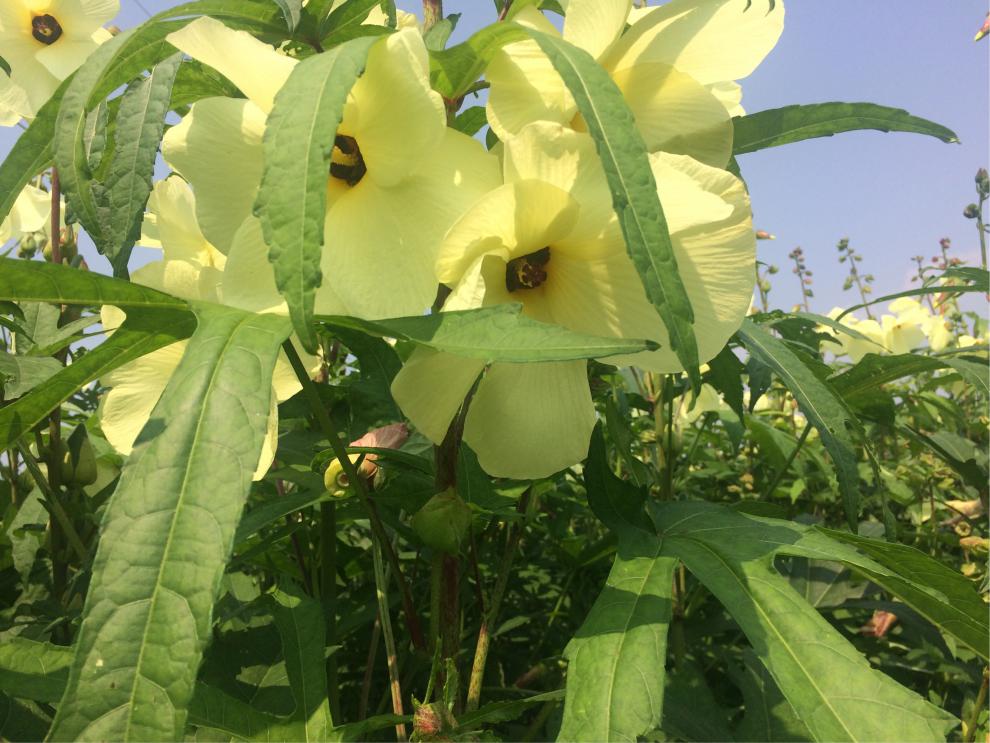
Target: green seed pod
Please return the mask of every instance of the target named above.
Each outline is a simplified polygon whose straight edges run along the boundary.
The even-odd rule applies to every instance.
[[[472,517],[470,509],[451,488],[432,497],[411,519],[413,529],[426,545],[436,550],[452,554],[457,553],[469,530]]]
[[[81,427],[75,430],[67,446],[65,442],[60,442],[61,468],[61,476],[64,483],[71,485],[84,486],[93,484],[96,480],[98,475],[95,455],[91,442]],[[77,457],[72,456],[72,450],[77,451]]]

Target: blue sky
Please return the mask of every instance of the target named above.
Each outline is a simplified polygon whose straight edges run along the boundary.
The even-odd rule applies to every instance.
[[[842,268],[836,263],[835,243],[845,235],[864,257],[861,270],[875,274],[877,294],[910,288],[911,255],[936,256],[940,237],[950,237],[956,255],[978,264],[979,254],[974,223],[961,216],[964,206],[974,200],[973,173],[990,161],[988,39],[976,44],[972,40],[987,11],[986,0],[867,2],[860,0],[789,0],[783,38],[759,69],[744,81],[744,106],[751,112],[792,104],[832,101],[867,101],[899,107],[954,129],[963,143],[952,145],[910,134],[852,133],[759,152],[739,158],[750,190],[757,227],[775,233],[777,241],[760,243],[760,260],[779,264],[771,303],[786,310],[800,298],[796,280],[791,274],[787,253],[799,244],[815,277],[813,310],[824,312],[833,306],[857,303],[852,294],[842,292]],[[495,18],[489,0],[446,0],[446,13],[463,13],[454,41]],[[123,0],[117,24],[127,29],[159,10],[179,4],[177,0]],[[20,130],[0,128],[0,158],[6,154]],[[415,12],[420,4],[400,0],[399,7]],[[93,268],[107,265],[97,257]]]

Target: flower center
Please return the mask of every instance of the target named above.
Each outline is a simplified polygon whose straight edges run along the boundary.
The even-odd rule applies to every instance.
[[[60,38],[63,33],[63,29],[57,20],[52,15],[47,14],[33,17],[32,22],[32,35],[38,41],[46,45],[50,45],[56,42]]]
[[[334,146],[331,156],[330,175],[344,181],[350,186],[356,185],[363,177],[367,171],[359,146],[354,138],[344,135],[336,135]]]
[[[510,293],[520,289],[534,289],[546,282],[548,275],[545,267],[550,262],[550,247],[545,247],[539,250],[521,257],[510,260],[506,265],[506,288]]]

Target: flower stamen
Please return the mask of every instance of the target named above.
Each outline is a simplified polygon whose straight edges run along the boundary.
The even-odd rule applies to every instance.
[[[550,259],[550,247],[545,247],[539,250],[521,257],[510,260],[506,265],[506,288],[510,293],[520,289],[532,289],[538,287],[547,281],[548,274],[545,268]]]
[[[367,171],[359,146],[354,138],[344,135],[336,135],[334,146],[331,157],[330,175],[344,181],[350,186],[355,186],[363,177]]]
[[[32,35],[38,41],[46,45],[50,45],[56,42],[63,34],[63,30],[60,24],[52,15],[46,14],[33,17],[32,22]]]

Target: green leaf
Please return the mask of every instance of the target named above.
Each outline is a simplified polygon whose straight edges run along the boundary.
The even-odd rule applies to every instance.
[[[31,179],[51,164],[53,153],[52,140],[54,133],[54,123],[67,82],[62,84],[39,110],[37,115],[28,128],[18,139],[0,164],[0,224],[5,220],[21,192]]]
[[[461,356],[495,362],[560,361],[602,357],[651,350],[657,346],[650,341],[597,337],[573,332],[562,327],[538,322],[523,315],[519,304],[507,304],[482,309],[436,313],[431,315],[374,321],[338,316],[325,316],[316,318],[331,328],[338,327],[353,329],[375,336],[406,340],[438,350]]]
[[[735,739],[742,741],[808,741],[812,739],[807,728],[781,693],[773,679],[751,648],[743,650],[743,668],[730,665],[730,675],[739,687],[744,699],[744,715],[735,731]]]
[[[872,397],[872,393],[882,385],[910,375],[934,371],[948,367],[956,369],[967,382],[985,393],[987,392],[986,363],[978,364],[971,362],[971,366],[959,365],[950,355],[926,356],[918,354],[907,354],[882,356],[877,354],[866,354],[859,362],[849,369],[831,378],[828,383],[849,402],[854,400],[868,402]],[[966,349],[956,352],[971,353],[976,349]]]
[[[31,640],[20,637],[6,637],[0,647],[0,691],[20,698],[52,703],[58,702],[63,692],[72,660],[71,648]]]
[[[547,56],[573,96],[590,134],[594,140],[611,190],[614,209],[619,219],[629,255],[637,269],[648,297],[657,310],[668,332],[672,349],[689,377],[696,394],[700,386],[698,351],[692,324],[694,316],[689,297],[680,276],[645,144],[621,92],[604,69],[586,52],[554,36],[531,30],[530,34]]]
[[[0,450],[9,447],[41,421],[53,410],[84,386],[128,362],[190,336],[195,327],[193,314],[170,311],[132,312],[109,339],[80,357],[48,379],[46,383],[11,404],[0,409]]]
[[[272,34],[284,37],[287,29],[287,21],[284,12],[285,5],[299,4],[297,0],[197,0],[166,9],[152,18],[151,24],[169,19],[190,18],[205,15],[221,20],[229,26],[261,33]]]
[[[716,596],[734,618],[786,698],[815,740],[840,741],[941,741],[957,720],[871,666],[860,653],[771,567],[776,552],[820,559],[858,562],[865,560],[840,543],[822,538],[809,527],[785,521],[753,517],[715,504],[682,501],[649,506],[659,532],[664,555],[677,558]]]
[[[514,23],[496,23],[488,26],[476,32],[466,41],[446,49],[430,53],[431,85],[447,99],[456,99],[462,97],[478,79],[495,54],[505,45],[528,39],[527,31]]]
[[[850,564],[859,572],[909,605],[946,633],[954,637],[985,659],[990,659],[990,624],[986,606],[970,581],[957,571],[910,546],[872,539],[845,532],[816,527],[823,533],[835,540],[850,544],[884,568],[880,570],[872,563]]]
[[[196,309],[199,325],[180,363],[139,437],[105,513],[68,685],[50,734],[54,740],[180,740],[203,649],[210,638],[213,604],[265,436],[270,405],[272,373],[281,342],[290,334],[289,322],[272,315],[251,315],[229,308],[201,304]]]
[[[746,319],[738,332],[748,351],[761,362],[773,369],[794,396],[807,419],[818,431],[822,442],[832,459],[841,491],[847,520],[854,527],[858,520],[860,492],[857,451],[845,423],[854,419],[842,401],[826,383],[821,381],[785,343],[757,324]]]
[[[106,245],[107,237],[93,189],[93,176],[86,150],[87,119],[89,111],[116,88],[137,76],[144,70],[175,54],[177,50],[165,40],[166,36],[185,24],[150,22],[136,29],[119,34],[98,48],[68,81],[54,125],[54,157],[64,194],[75,216],[98,245]]]
[[[286,300],[297,336],[310,353],[316,349],[316,337],[312,324],[316,291],[322,283],[320,264],[324,239],[327,179],[337,129],[349,91],[363,70],[375,37],[363,37],[346,42],[325,53],[309,57],[298,64],[278,94],[268,120],[264,137],[265,166],[255,208],[260,219],[279,291]]]
[[[911,297],[938,294],[945,294],[951,296],[968,293],[990,293],[990,272],[980,268],[970,267],[958,267],[945,270],[940,279],[958,279],[969,282],[969,285],[952,285],[940,284],[937,279],[935,284],[908,290],[872,299],[865,303],[848,308],[841,313],[835,320],[839,321],[847,315],[857,310],[883,302],[891,301],[904,297]]]
[[[96,305],[110,304],[125,308],[129,307],[162,308],[188,311],[188,305],[186,301],[138,284],[68,267],[46,263],[6,258],[0,258],[0,299],[41,302],[57,304]]]
[[[274,0],[282,13],[287,28],[290,34],[294,33],[300,22],[302,11],[302,0]]]
[[[281,637],[288,681],[296,706],[291,719],[299,724],[297,733],[293,738],[299,740],[326,740],[333,727],[327,694],[327,678],[325,660],[325,631],[326,621],[320,604],[308,598],[296,587],[283,586],[272,595],[273,618]]]
[[[362,25],[373,8],[380,7],[380,0],[349,0],[336,8],[325,17],[320,28],[320,38],[324,37],[329,33],[338,33],[350,28]]]
[[[151,192],[155,163],[164,128],[173,85],[183,55],[175,54],[155,66],[150,75],[133,82],[124,93],[115,122],[114,153],[105,181],[94,185],[94,197],[98,205],[102,230],[93,240],[102,236],[102,241],[97,241],[97,249],[110,260],[116,276],[128,276],[127,266],[133,246],[139,238],[146,204]]]
[[[62,369],[62,365],[58,360],[48,357],[29,357],[0,352],[0,400],[9,401],[20,397],[52,377]]]
[[[600,426],[594,434],[586,474],[589,503],[618,535],[618,550],[607,582],[581,627],[564,650],[568,663],[565,705],[558,740],[575,741],[634,740],[661,724],[667,633],[672,614],[671,594],[675,559],[661,555],[662,544],[653,533],[643,528],[643,493],[615,478],[608,469]]]
[[[738,155],[813,138],[823,137],[849,131],[868,130],[910,132],[931,136],[948,143],[959,143],[958,137],[950,130],[936,123],[914,116],[903,110],[870,103],[829,102],[816,104],[794,105],[758,112],[733,119],[734,129],[733,155]]]
[[[472,106],[459,113],[451,124],[454,129],[470,136],[476,135],[483,127],[487,125],[487,116],[485,107],[481,106]]]

